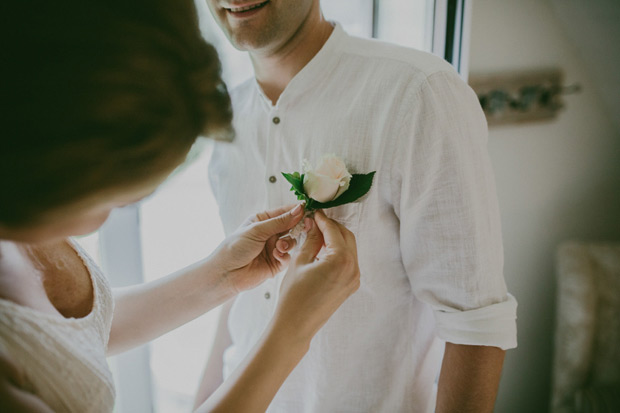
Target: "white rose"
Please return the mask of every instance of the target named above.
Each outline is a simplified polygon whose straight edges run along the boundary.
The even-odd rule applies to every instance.
[[[303,184],[306,195],[315,200],[322,203],[328,202],[337,198],[348,189],[352,175],[348,171],[345,164],[340,158],[333,154],[329,154],[322,157],[316,169],[312,169],[311,165],[304,161],[304,180]]]

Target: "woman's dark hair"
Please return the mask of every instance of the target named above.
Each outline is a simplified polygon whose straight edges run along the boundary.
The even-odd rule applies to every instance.
[[[50,210],[79,201],[99,192],[142,182],[168,171],[181,162],[198,135],[224,136],[230,133],[231,110],[229,98],[221,76],[221,67],[215,50],[201,38],[193,0],[83,0],[43,1],[17,0],[0,5],[1,60],[0,147],[0,225],[19,226],[31,224]]]

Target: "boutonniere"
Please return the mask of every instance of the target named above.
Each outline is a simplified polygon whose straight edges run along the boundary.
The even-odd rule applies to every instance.
[[[315,169],[306,159],[303,163],[303,173],[296,172],[290,173],[281,173],[292,186],[290,190],[294,192],[298,200],[305,201],[306,216],[311,215],[314,210],[330,208],[354,202],[363,196],[370,190],[376,171],[365,174],[350,174],[343,160],[334,154],[326,154],[321,158]],[[297,238],[298,233],[303,231],[303,227],[296,228],[291,231],[291,235]]]

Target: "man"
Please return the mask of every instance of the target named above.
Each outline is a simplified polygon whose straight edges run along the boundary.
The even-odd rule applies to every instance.
[[[447,62],[425,53],[375,41],[354,38],[322,17],[318,0],[207,0],[210,10],[234,46],[249,52],[256,76],[231,92],[237,137],[233,145],[217,145],[210,166],[212,183],[226,232],[233,231],[250,210],[279,206],[294,199],[280,172],[300,171],[303,159],[315,162],[325,153],[334,153],[344,159],[353,174],[377,171],[371,192],[360,202],[326,210],[327,215],[343,223],[356,234],[362,285],[316,336],[307,355],[289,377],[272,402],[269,412],[318,412],[493,411],[505,350],[516,346],[516,301],[505,289],[499,216],[491,168],[486,149],[487,131],[484,117],[474,94]],[[203,400],[240,362],[266,327],[276,305],[281,275],[238,297],[224,309],[219,331],[196,401]],[[436,404],[434,384],[441,363]]]

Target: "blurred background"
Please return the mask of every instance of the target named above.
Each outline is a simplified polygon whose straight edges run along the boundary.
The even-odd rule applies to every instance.
[[[432,52],[452,62],[465,79],[479,75],[520,73],[552,68],[561,71],[564,85],[579,84],[578,94],[563,96],[551,119],[510,123],[490,127],[488,146],[495,170],[502,219],[505,255],[505,275],[509,290],[518,299],[518,348],[507,353],[496,412],[547,412],[550,406],[556,314],[556,250],[563,241],[607,242],[620,241],[620,81],[618,66],[620,62],[620,2],[613,0],[355,0],[321,0],[325,17],[340,22],[351,35],[377,38]],[[150,199],[115,212],[100,231],[79,240],[103,266],[115,286],[154,280],[209,255],[223,238],[217,207],[208,186],[207,167],[211,151],[207,142],[193,150],[190,162],[179,170]],[[117,412],[190,412],[193,398],[213,338],[219,309],[215,310],[146,346],[110,360],[118,384]],[[232,88],[253,74],[248,57],[231,47],[211,17],[203,1],[197,0],[203,34],[219,51],[227,84]]]

